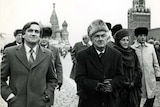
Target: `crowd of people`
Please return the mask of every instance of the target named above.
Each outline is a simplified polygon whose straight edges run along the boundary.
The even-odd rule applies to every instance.
[[[156,81],[160,81],[160,52],[159,41],[155,41],[152,43],[147,40],[148,28],[144,27],[137,27],[134,31],[136,38],[135,42],[131,45],[129,32],[123,28],[121,24],[117,24],[112,27],[111,24],[100,19],[94,21],[88,26],[87,35],[82,36],[82,41],[76,43],[70,50],[73,65],[70,76],[76,82],[77,88],[77,94],[79,97],[78,107],[153,107],[154,99],[155,99]],[[5,44],[1,65],[1,97],[8,103],[8,107],[50,107],[54,105],[54,93],[55,89],[61,90],[61,86],[63,85],[63,71],[60,56],[61,51],[57,47],[50,45],[49,40],[52,34],[52,29],[49,27],[42,27],[36,22],[27,22],[22,29],[17,29],[14,33],[15,41],[6,45]]]

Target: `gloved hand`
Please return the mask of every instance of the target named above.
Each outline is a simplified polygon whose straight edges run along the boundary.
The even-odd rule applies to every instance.
[[[58,83],[58,85],[57,89],[60,91],[62,84],[63,83]]]
[[[97,86],[96,87],[96,91],[103,92],[105,91],[105,85],[102,83],[98,82]]]
[[[111,84],[103,83],[98,83],[96,88],[96,92],[97,91],[105,93],[112,92],[112,88]]]
[[[111,83],[112,79],[104,79],[103,83],[105,84],[105,92],[112,92],[112,87]]]

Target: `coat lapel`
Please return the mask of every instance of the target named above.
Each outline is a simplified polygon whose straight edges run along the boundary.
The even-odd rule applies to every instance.
[[[29,65],[26,54],[25,50],[24,45],[19,45],[16,50],[16,55],[17,57],[22,63],[26,68],[30,69]]]
[[[105,76],[108,76],[110,72],[111,72],[109,68],[112,68],[110,66],[112,65],[110,65],[112,60],[110,58],[110,54],[108,53],[110,53],[107,47],[106,48],[105,52],[102,56],[102,60],[103,72]]]
[[[103,72],[103,67],[99,60],[99,58],[98,54],[92,45],[91,48],[90,46],[88,53],[89,51],[89,55],[88,56],[91,63],[101,72]]]
[[[38,51],[35,61],[34,60],[33,64],[31,68],[33,68],[38,65],[38,64],[44,60],[47,55],[45,54],[46,52],[40,45]]]

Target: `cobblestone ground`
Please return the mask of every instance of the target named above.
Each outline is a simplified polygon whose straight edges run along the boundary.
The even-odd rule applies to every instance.
[[[154,104],[154,107],[160,107],[160,82],[157,82],[157,91],[156,89],[157,93],[156,91],[156,96]]]
[[[75,83],[72,82],[74,81],[69,81],[69,79],[65,78],[64,79],[64,85],[62,87],[61,91],[56,90],[55,93],[55,99],[54,106],[52,107],[77,107],[78,101],[78,96],[76,94],[76,87]]]

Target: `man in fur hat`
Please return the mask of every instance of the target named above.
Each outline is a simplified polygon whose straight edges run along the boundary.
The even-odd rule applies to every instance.
[[[58,48],[55,47],[49,44],[49,40],[51,37],[52,33],[52,29],[49,27],[44,27],[43,29],[42,27],[42,32],[43,32],[41,36],[39,37],[41,37],[40,44],[41,46],[47,48],[51,50],[53,55],[53,61],[55,69],[57,76],[58,81],[58,85],[57,89],[60,91],[63,81],[63,73],[62,66],[59,54],[59,52]],[[54,100],[54,96],[55,95],[51,96],[50,102],[48,103],[48,107],[52,107],[50,106],[53,105]]]
[[[109,30],[104,21],[100,20],[95,20],[89,25],[88,30],[88,35],[92,43],[92,46],[88,47],[87,49],[83,50],[78,53],[76,59],[77,57],[76,75],[75,80],[77,84],[79,87],[79,102],[78,107],[117,107],[118,88],[123,80],[123,74],[122,57],[120,53],[116,50],[107,46],[107,44],[109,36]]]
[[[5,45],[4,48],[5,50],[5,48],[17,45],[21,44],[23,42],[22,35],[22,29],[16,29],[14,32],[15,41],[12,42]]]
[[[143,75],[142,76],[142,86],[141,91],[142,89],[142,95],[140,107],[153,107],[154,99],[155,99],[156,89],[156,76],[160,76],[160,70],[156,54],[155,49],[153,45],[146,42],[146,40],[148,33],[148,29],[145,27],[139,27],[137,28],[136,28],[134,32],[135,32],[135,36],[137,37],[137,41],[131,46],[135,51],[138,57],[142,71]]]

